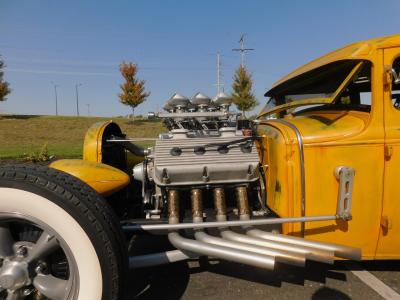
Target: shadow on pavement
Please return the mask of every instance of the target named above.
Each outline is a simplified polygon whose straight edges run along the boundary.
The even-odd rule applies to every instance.
[[[184,261],[166,265],[139,269],[131,271],[128,281],[128,295],[131,295],[129,299],[180,299],[187,287],[190,277],[190,271],[188,262]],[[167,249],[173,249],[165,236],[155,236],[151,238],[145,235],[136,235],[131,238],[129,245],[129,255],[139,255],[148,254],[150,248],[152,254]]]
[[[313,295],[311,299],[314,300],[324,300],[328,299],[345,300],[350,300],[351,298],[342,292],[338,290],[331,288],[325,287],[321,287],[323,288],[318,289]]]
[[[304,287],[306,281],[310,281],[322,284],[326,284],[328,279],[333,279],[339,281],[346,282],[348,274],[343,271],[349,271],[349,264],[344,261],[338,261],[333,265],[328,265],[312,262],[308,262],[305,268],[295,267],[283,264],[277,264],[275,270],[271,271],[215,259],[209,259],[202,256],[199,260],[195,260],[188,262],[182,262],[161,266],[136,270],[132,271],[130,279],[130,287],[129,294],[132,295],[130,299],[180,299],[184,295],[189,283],[191,276],[200,273],[208,273],[230,277],[250,282],[259,283],[268,286],[280,288],[284,282]],[[379,271],[396,272],[400,271],[400,262],[396,261],[376,261],[374,262],[362,262],[354,264],[354,270],[358,266],[369,271]],[[313,294],[311,299],[341,299],[345,300],[350,299],[345,293],[330,287],[323,286],[316,290]],[[197,291],[201,294],[209,287],[213,285],[213,276],[208,276],[201,282],[202,287],[197,287]]]
[[[277,264],[274,271],[270,271],[245,265],[223,261],[215,261],[211,263],[212,261],[205,258],[200,258],[200,268],[190,268],[191,274],[198,272],[208,272],[223,275],[248,281],[255,282],[276,287],[281,287],[282,282],[286,282],[298,285],[304,285],[305,280],[308,280],[320,283],[325,283],[327,278],[333,278],[342,281],[347,281],[346,275],[342,273],[336,272],[324,264],[314,263],[307,263],[306,269],[287,265],[283,264]]]
[[[131,273],[129,284],[129,295],[133,295],[129,299],[180,299],[186,290],[190,276],[190,270],[187,262],[181,262],[159,267],[146,268],[133,271]]]
[[[306,268],[299,268],[281,264],[277,265],[275,271],[269,271],[239,264],[224,261],[209,259],[202,257],[196,262],[182,262],[161,266],[136,270],[132,271],[129,283],[130,287],[129,291],[130,299],[180,299],[185,292],[192,274],[207,272],[222,275],[247,281],[254,282],[275,287],[281,287],[283,282],[287,282],[296,285],[303,286],[306,280],[308,280],[320,283],[325,283],[327,278],[332,278],[345,282],[347,279],[346,274],[335,271],[334,266],[327,266],[317,263],[309,263]],[[329,288],[322,288],[314,293],[313,299],[348,299],[348,297],[340,292]],[[207,281],[203,284],[207,285]]]

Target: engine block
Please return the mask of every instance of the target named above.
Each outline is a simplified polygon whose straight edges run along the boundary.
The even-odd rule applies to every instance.
[[[228,184],[245,184],[256,181],[259,177],[259,159],[251,129],[243,125],[238,118],[241,114],[229,112],[230,101],[229,97],[222,93],[213,101],[199,92],[191,101],[177,93],[167,102],[164,108],[167,112],[152,115],[162,118],[169,132],[160,135],[146,160],[134,168],[134,178],[142,181],[147,180],[160,187],[183,186],[204,186]]]
[[[174,95],[166,104],[164,108],[167,112],[152,115],[163,119],[170,132],[160,135],[145,162],[136,166],[133,171],[135,178],[142,181],[147,180],[160,187],[181,186],[195,186],[231,184],[244,184],[256,181],[259,176],[258,166],[259,162],[258,155],[250,129],[243,128],[238,119],[239,114],[230,112],[229,108],[231,101],[228,96],[222,93],[213,101],[203,94],[199,93],[193,97],[192,101],[178,94]]]
[[[245,183],[254,181],[258,179],[258,154],[251,140],[243,138],[243,136],[233,136],[229,137],[216,137],[182,138],[162,139],[157,141],[154,150],[153,166],[149,170],[153,180],[157,185],[162,186],[220,184],[235,183]]]

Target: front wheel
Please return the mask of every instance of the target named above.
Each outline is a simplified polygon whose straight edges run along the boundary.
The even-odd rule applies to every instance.
[[[81,300],[120,299],[127,265],[127,257],[125,243],[117,220],[105,200],[86,184],[68,174],[44,167],[14,167],[0,167],[0,299],[12,300],[23,299],[52,299],[56,300],[77,299]]]

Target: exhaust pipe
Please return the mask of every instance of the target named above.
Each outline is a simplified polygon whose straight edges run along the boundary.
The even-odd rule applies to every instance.
[[[228,236],[239,235],[237,236],[247,237],[244,235],[238,234],[225,228],[220,228],[220,233],[223,239],[220,239],[210,236],[207,237],[207,241],[214,244],[229,243],[233,243],[237,246],[242,247],[243,250],[252,251],[269,255],[275,256],[275,259],[280,262],[298,266],[304,266],[306,259],[304,253],[295,253],[291,252],[281,249],[275,249],[267,247],[261,244],[252,244],[247,242],[243,240],[239,240],[227,238]],[[216,212],[216,217],[217,221],[223,222],[227,221],[226,208],[225,192],[223,188],[215,188],[213,191],[214,201],[214,205]],[[249,214],[249,209],[244,209],[240,211],[243,213],[248,212]],[[202,237],[204,239],[206,238]]]
[[[266,248],[233,241],[228,241],[218,237],[212,236],[208,234],[201,230],[196,230],[194,235],[196,240],[206,243],[224,247],[227,247],[244,251],[258,254],[263,255],[271,259],[275,259],[279,257],[285,257],[285,261],[295,265],[301,266],[305,266],[305,257],[303,256],[294,255],[290,253],[281,251],[275,251],[271,249]],[[197,189],[193,189],[191,194],[191,198],[193,219],[196,222],[201,222],[204,221],[197,216],[202,215],[202,207],[201,209],[202,197],[201,190]],[[213,192],[219,195],[224,195],[222,190],[217,190]],[[224,200],[224,198],[219,198],[219,200]],[[219,215],[223,212],[222,208]],[[221,204],[226,202],[220,201]],[[218,211],[217,214],[218,217]]]
[[[169,224],[175,224],[179,223],[179,194],[177,190],[169,190],[168,193],[168,218]]]
[[[362,256],[361,249],[337,244],[306,240],[302,238],[262,231],[251,226],[243,226],[247,235],[253,238],[259,239],[259,238],[272,243],[280,243],[287,246],[300,247],[308,250],[317,255],[317,260],[322,257],[322,259],[325,255],[338,257],[353,260],[361,260]],[[238,187],[236,191],[236,196],[238,199],[239,212],[241,212],[240,217],[241,220],[249,220],[247,193],[243,187]],[[241,240],[237,235],[235,240]]]
[[[298,255],[292,253],[270,249],[263,247],[239,242],[231,241],[209,235],[203,232],[199,231],[195,233],[196,240],[206,243],[218,246],[227,247],[253,253],[250,255],[261,255],[277,261],[303,267],[305,266],[306,259],[304,256]]]
[[[172,245],[177,248],[183,251],[188,251],[200,254],[200,255],[211,256],[226,260],[263,268],[270,270],[273,270],[275,265],[275,260],[259,254],[247,252],[226,247],[219,246],[213,245],[195,240],[188,239],[181,236],[176,232],[172,232],[168,234],[168,238]]]
[[[307,259],[319,262],[330,264],[334,264],[334,252],[315,249],[309,249],[305,247],[295,245],[279,243],[272,241],[264,240],[256,238],[251,237],[247,235],[241,234],[228,230],[221,229],[221,236],[225,239],[238,242],[250,244],[277,250],[284,251],[291,253],[296,255],[303,256]],[[281,259],[284,260],[284,258]]]
[[[261,238],[265,240],[279,242],[292,245],[296,245],[310,248],[315,249],[319,249],[333,252],[334,256],[347,259],[354,260],[361,260],[361,250],[357,248],[329,243],[307,240],[301,238],[279,234],[272,233],[253,228],[247,229],[247,234],[252,237]]]
[[[323,243],[315,241],[311,241],[301,238],[282,235],[263,231],[250,226],[242,227],[246,230],[246,234],[254,238],[260,238],[269,242],[282,244],[288,246],[299,247],[304,249],[313,253],[311,259],[319,261],[322,257],[322,263],[326,256],[331,257],[333,262],[333,256],[355,260],[361,260],[361,250],[353,247],[338,245],[331,243]],[[250,211],[248,207],[247,191],[245,187],[237,187],[236,194],[241,220],[248,220],[250,216]]]
[[[275,263],[275,259],[272,257],[240,250],[228,247],[214,245],[195,240],[188,239],[181,236],[176,232],[169,232],[168,238],[172,245],[183,252],[187,251],[201,255],[212,256],[223,259],[263,268],[271,270],[274,269]],[[178,192],[171,189],[168,193],[168,200],[169,222],[172,223],[180,220],[175,217],[179,215],[179,203]],[[201,201],[199,190],[192,194],[192,197],[199,198]],[[197,206],[197,212],[201,207],[202,206]]]
[[[299,255],[303,255],[308,259],[316,261],[330,264],[334,264],[334,251],[326,249],[318,249],[305,246],[301,245],[296,245],[274,241],[262,239],[255,237],[234,232],[225,228],[221,228],[221,236],[228,240],[240,242],[259,246],[266,247],[272,249],[280,250]],[[246,187],[242,186],[236,188],[235,193],[238,207],[241,220],[250,220],[250,211],[248,202],[247,191]],[[246,227],[243,229],[247,229],[250,227]],[[225,219],[226,221],[226,214]]]

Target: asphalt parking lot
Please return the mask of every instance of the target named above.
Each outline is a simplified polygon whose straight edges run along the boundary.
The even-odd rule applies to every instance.
[[[400,261],[377,261],[352,263],[338,260],[333,266],[308,261],[305,269],[281,264],[276,266],[276,271],[268,271],[238,264],[214,259],[201,258],[198,260],[180,262],[168,265],[136,270],[132,271],[129,281],[129,299],[271,299],[363,299],[367,300],[384,299],[379,293],[392,292],[386,295],[388,299],[400,299]],[[360,272],[364,275],[375,277],[374,281],[369,285],[361,280],[354,274]]]
[[[224,261],[201,259],[199,261],[181,262],[168,265],[133,271],[130,280],[130,299],[295,299],[384,299],[375,290],[363,282],[351,272],[345,262],[336,262],[334,266],[328,266],[317,263],[309,263],[305,269],[282,265],[274,272],[262,270]],[[356,263],[361,268],[367,270],[382,282],[395,291],[400,293],[400,261],[387,261],[385,262],[370,262]]]

